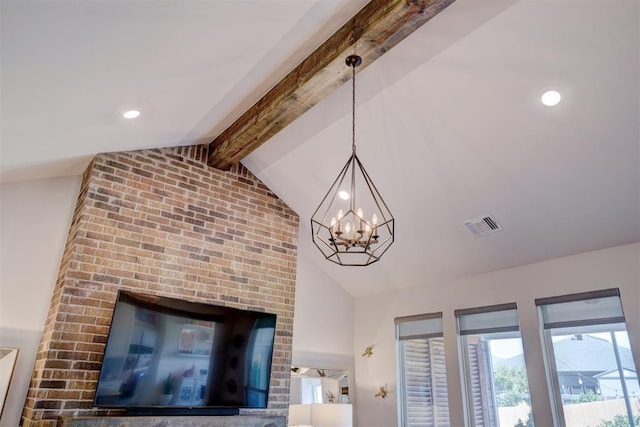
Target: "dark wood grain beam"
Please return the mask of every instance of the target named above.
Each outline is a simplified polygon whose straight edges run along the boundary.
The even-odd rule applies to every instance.
[[[277,84],[255,104],[210,143],[208,161],[209,166],[227,170],[350,79],[352,69],[344,64],[346,56],[355,52],[362,57],[362,65],[356,69],[359,72],[443,10],[455,0],[372,0]]]

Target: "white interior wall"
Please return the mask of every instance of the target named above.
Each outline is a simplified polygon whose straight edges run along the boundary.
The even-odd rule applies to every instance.
[[[553,426],[542,356],[542,349],[538,327],[537,311],[533,300],[537,298],[617,287],[620,291],[632,347],[637,365],[640,358],[640,243],[570,256],[510,269],[466,277],[437,284],[355,299],[354,318],[354,354],[358,355],[368,345],[375,345],[372,358],[355,357],[355,375],[357,379],[357,401],[355,406],[360,426],[385,427],[397,425],[396,354],[394,331],[394,317],[442,311],[443,316],[446,362],[451,422],[452,426],[464,426],[460,376],[457,351],[456,324],[453,312],[458,309],[512,302],[516,302],[524,348],[536,425]],[[390,393],[385,400],[373,397],[378,387],[386,384]]]
[[[54,286],[81,183],[81,176],[24,182],[0,184],[0,346],[20,348],[19,355],[0,424],[3,427],[16,427],[19,422]]]
[[[354,374],[353,337],[353,319],[354,301],[351,295],[307,260],[321,255],[311,241],[309,229],[301,225],[298,243],[298,251],[294,321],[292,365],[344,370],[349,370],[349,398],[354,402],[356,378]]]
[[[353,298],[346,291],[312,264],[308,260],[322,255],[311,241],[310,233],[306,228],[301,226],[298,247],[295,312],[293,337],[293,352],[342,355],[353,356]]]

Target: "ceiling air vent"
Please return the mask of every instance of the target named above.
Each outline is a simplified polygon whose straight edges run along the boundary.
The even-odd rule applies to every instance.
[[[494,217],[490,215],[480,217],[465,221],[465,225],[470,232],[476,237],[482,236],[503,230],[502,226],[500,225]]]

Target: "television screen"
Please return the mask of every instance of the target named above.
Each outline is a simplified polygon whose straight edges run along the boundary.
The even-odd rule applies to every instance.
[[[267,408],[269,383],[277,315],[273,314],[120,291],[117,298],[94,401],[96,408]]]

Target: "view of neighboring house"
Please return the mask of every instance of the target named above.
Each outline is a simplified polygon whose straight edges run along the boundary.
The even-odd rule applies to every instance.
[[[558,373],[563,394],[576,395],[591,391],[606,397],[619,397],[622,393],[622,389],[616,356],[611,341],[591,335],[575,335],[570,338],[561,340],[554,343],[554,349]],[[635,369],[631,352],[627,347],[618,346],[618,352],[621,368],[634,374],[632,378],[636,378]],[[630,396],[634,396],[633,389],[638,396],[638,385],[637,381],[628,381],[627,388]],[[606,374],[606,381],[600,381],[603,374]]]
[[[612,391],[616,394],[612,396],[617,397],[622,395],[621,391],[622,389],[619,370],[614,370],[596,375],[597,380],[600,385],[601,394],[606,397],[610,396],[609,392]],[[637,372],[633,369],[629,369],[623,368],[623,374],[629,396],[636,398],[636,397],[640,396],[640,387],[638,384]]]
[[[578,334],[554,340],[554,351],[556,367],[563,400],[570,402],[580,394],[594,393],[606,398],[615,398],[622,395],[622,388],[617,360],[611,341],[591,334]],[[629,396],[635,397],[640,396],[640,389],[638,382],[632,354],[629,348],[618,345],[618,352],[620,367],[623,371]],[[494,361],[494,363],[515,367],[523,366],[523,355],[517,355],[507,359]]]

